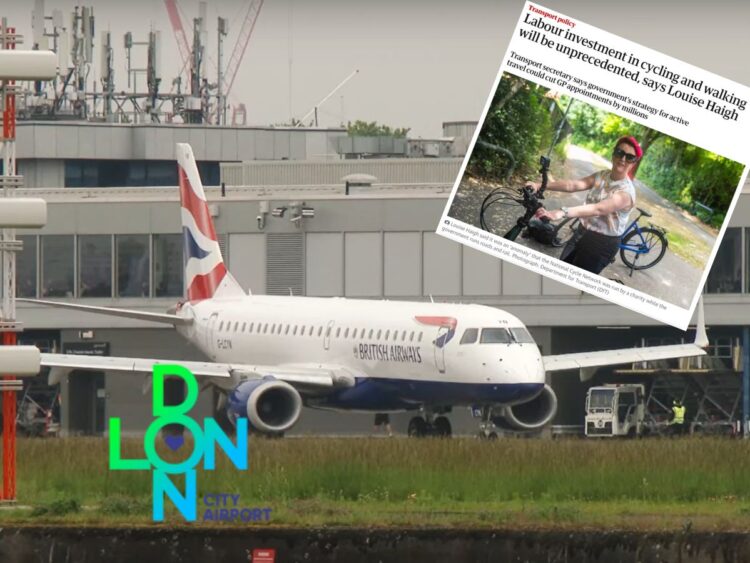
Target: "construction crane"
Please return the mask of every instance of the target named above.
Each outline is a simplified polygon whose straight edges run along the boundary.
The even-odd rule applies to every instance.
[[[181,18],[178,9],[176,0],[164,0],[164,2],[173,30],[182,62],[182,67],[183,71],[187,67],[190,56],[190,50],[188,41],[183,27]]]
[[[223,95],[227,97],[230,93],[237,73],[256,23],[261,8],[263,4],[263,0],[252,0],[247,11],[242,27],[228,64],[224,73]]]
[[[359,73],[358,68],[351,73],[321,100],[307,113],[297,121],[296,127],[304,126],[304,123],[307,118],[314,114],[314,126],[318,127],[318,108],[324,103],[336,92],[341,88],[351,79]]]

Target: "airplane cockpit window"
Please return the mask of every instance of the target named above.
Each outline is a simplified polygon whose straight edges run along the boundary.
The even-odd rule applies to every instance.
[[[472,344],[476,342],[478,335],[478,328],[470,328],[465,330],[460,341],[460,345],[468,344]]]
[[[481,343],[502,343],[507,344],[512,343],[512,338],[508,329],[499,327],[494,327],[492,328],[486,328],[482,329],[480,340]]]
[[[528,331],[528,330],[522,327],[512,327],[509,329],[513,337],[516,342],[522,344],[527,343],[534,344],[535,342],[533,338]]]

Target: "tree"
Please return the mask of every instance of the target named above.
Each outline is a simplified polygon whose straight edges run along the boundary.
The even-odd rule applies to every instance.
[[[391,128],[390,126],[379,124],[376,122],[367,122],[358,120],[353,123],[348,121],[347,125],[347,132],[349,136],[391,136],[399,138],[404,138],[410,130],[410,128]]]

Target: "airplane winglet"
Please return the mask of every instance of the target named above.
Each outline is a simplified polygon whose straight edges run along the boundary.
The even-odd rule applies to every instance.
[[[709,342],[706,331],[703,302],[703,298],[700,296],[698,304],[698,315],[696,329],[696,334],[694,344],[702,348],[708,348]]]

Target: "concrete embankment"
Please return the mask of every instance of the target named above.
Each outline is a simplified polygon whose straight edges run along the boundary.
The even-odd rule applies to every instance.
[[[0,561],[4,563],[38,563],[124,563],[154,561],[161,563],[222,562],[250,561],[253,549],[276,549],[276,562],[389,562],[408,561],[414,563],[445,561],[467,562],[480,561],[594,563],[655,562],[676,563],[735,563],[750,561],[750,535],[738,533],[665,533],[542,531],[508,531],[440,529],[403,530],[393,529],[315,529],[231,528],[208,529],[203,527],[165,528],[61,527],[25,527],[4,526],[0,531]]]

